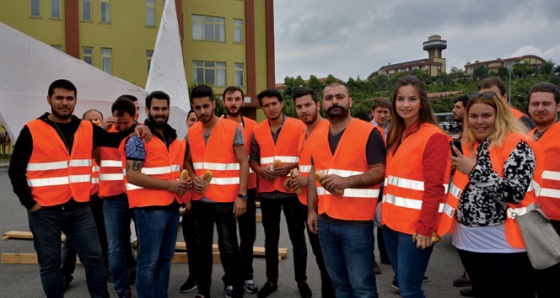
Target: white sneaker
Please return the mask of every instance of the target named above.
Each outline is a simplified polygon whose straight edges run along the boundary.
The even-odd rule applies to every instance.
[[[258,292],[259,289],[258,286],[254,280],[245,280],[244,287],[246,292],[253,294]]]
[[[225,297],[228,298],[232,298],[233,292],[233,286],[231,285],[227,285],[229,286],[225,286],[224,291]]]

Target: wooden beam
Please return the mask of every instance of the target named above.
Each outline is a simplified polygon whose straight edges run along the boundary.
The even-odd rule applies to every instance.
[[[265,255],[265,248],[263,247],[259,247],[255,246],[254,248],[253,246],[253,252],[254,256],[264,257]],[[278,250],[279,258],[282,259],[286,257],[288,253],[288,248],[279,248]],[[176,245],[176,251],[186,251],[186,243],[184,242],[177,242]],[[217,244],[213,244],[212,247],[213,252],[219,252],[219,249]]]
[[[38,259],[36,253],[1,253],[1,264],[38,264]],[[175,253],[175,254],[172,260],[172,264],[184,264],[188,262],[187,254],[183,252]],[[219,263],[221,262],[219,253],[215,252],[213,254],[213,263]],[[76,264],[81,264],[78,259]]]

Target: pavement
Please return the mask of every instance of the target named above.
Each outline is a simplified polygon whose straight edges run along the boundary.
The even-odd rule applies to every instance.
[[[452,287],[452,281],[464,272],[456,250],[451,244],[451,238],[448,234],[435,246],[426,274],[430,279],[422,284],[426,297],[447,297],[451,298],[460,297],[459,288]],[[0,298],[7,297],[44,297],[39,274],[38,265],[0,264]],[[26,212],[14,194],[8,177],[6,165],[0,163],[0,200],[2,204],[0,211],[0,234],[11,230],[22,231],[29,231]],[[279,273],[278,290],[268,297],[275,298],[283,298],[300,297],[294,279],[292,249],[288,236],[285,220],[281,224],[281,233],[280,246],[289,248],[288,257],[279,263]],[[179,293],[179,288],[187,277],[187,264],[173,264],[171,268],[171,275],[168,293],[170,297],[182,297],[189,298],[196,296],[196,291],[185,294]],[[390,265],[380,264],[382,271],[381,275],[376,275],[376,280],[379,297],[396,298],[400,296],[390,287],[393,274]],[[66,297],[88,297],[84,267],[78,264],[74,275],[74,279],[66,293]],[[309,245],[307,267],[308,282],[314,297],[320,297],[320,275]],[[33,242],[26,240],[9,240],[0,242],[0,253],[34,253]],[[214,264],[213,269],[211,297],[224,297],[222,280],[223,270],[221,264]],[[266,282],[264,258],[256,257],[253,264],[256,282],[261,286]],[[255,246],[264,246],[264,232],[261,224],[257,222],[257,238]],[[116,293],[113,288],[113,284],[107,284],[111,297],[116,297]],[[182,231],[178,230],[178,241],[183,241]],[[256,294],[246,294],[245,297],[256,298]],[[378,261],[378,252],[376,247],[375,254]],[[132,295],[136,296],[134,285]]]

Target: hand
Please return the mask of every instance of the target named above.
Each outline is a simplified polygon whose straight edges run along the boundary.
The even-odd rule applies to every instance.
[[[308,211],[308,215],[307,222],[308,230],[313,233],[316,234],[318,233],[318,229],[317,214],[315,211]]]
[[[424,249],[433,245],[432,238],[432,236],[426,236],[416,233],[412,234],[413,242],[416,242],[416,247],[419,249]]]
[[[289,177],[284,181],[283,185],[286,191],[290,191],[291,190],[290,183],[290,182],[293,177],[289,176],[291,177]]]
[[[148,127],[144,125],[137,125],[135,128],[135,132],[137,136],[143,139],[147,142],[150,142],[152,138],[152,134],[149,128],[150,127]]]
[[[35,212],[40,210],[41,208],[42,210],[42,206],[38,204],[40,203],[36,203],[32,208],[27,211],[30,212]]]
[[[279,166],[274,168],[273,172],[275,176],[279,177],[283,177],[288,175],[289,174],[291,169],[294,168],[294,164],[293,163],[289,163],[285,164],[283,162],[283,164]]]
[[[241,198],[237,197],[234,203],[234,207],[233,214],[234,212],[234,217],[237,218],[245,214],[247,202]]]
[[[335,190],[343,190],[348,187],[347,186],[347,178],[345,178],[335,174],[328,174],[330,175],[326,175],[320,180],[320,184],[328,191],[332,193]]]
[[[116,117],[106,117],[108,118],[104,118],[103,121],[102,127],[106,130],[108,130],[114,125],[118,123],[118,121]]]
[[[302,175],[295,175],[290,177],[289,182],[290,183],[289,186],[294,189],[297,188],[307,187],[307,177]]]
[[[188,186],[187,182],[182,180],[176,179],[178,180],[170,180],[168,181],[167,190],[179,194],[177,195],[182,196],[185,192],[187,190]]]
[[[274,171],[270,170],[266,167],[263,167],[261,166],[259,171],[258,174],[259,175],[266,180],[272,182],[276,177],[274,173]]]
[[[456,169],[464,174],[468,175],[476,165],[477,161],[477,160],[475,156],[470,157],[467,157],[460,152],[459,149],[452,145],[452,149],[456,154],[458,156],[451,156],[452,164]]]
[[[202,194],[205,190],[207,186],[207,183],[198,176],[195,176],[191,178],[192,183],[192,187],[196,193]]]

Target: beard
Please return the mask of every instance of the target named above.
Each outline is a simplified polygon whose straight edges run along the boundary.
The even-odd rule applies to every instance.
[[[208,123],[209,122],[213,119],[214,115],[214,112],[213,112],[207,117],[204,115],[197,116],[200,122],[204,123]]]
[[[341,118],[345,118],[349,115],[349,111],[350,107],[348,106],[344,107],[344,106],[333,105],[327,109],[326,114],[327,115],[329,119]],[[336,108],[340,108],[339,109],[338,111],[333,110]]]
[[[309,115],[310,120],[304,121],[303,119],[302,122],[304,122],[304,124],[309,125],[315,122],[318,116],[317,117],[317,112],[312,115]],[[305,118],[307,118],[306,116]]]
[[[56,111],[55,110],[51,108],[51,114],[52,114],[57,118],[63,120],[65,120],[70,119],[73,113],[73,111],[69,111],[71,112],[67,114],[61,114]]]
[[[158,128],[162,128],[166,126],[168,122],[168,117],[163,116],[161,117],[157,117],[157,118],[151,115],[150,114],[148,118],[151,123],[152,123],[153,127]],[[161,118],[165,118],[166,119],[162,122]]]
[[[237,112],[231,112],[229,108],[228,110],[226,107],[226,112],[228,116],[235,117],[239,116],[241,112],[241,108],[237,109]]]

